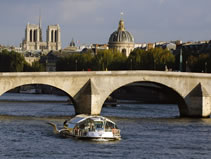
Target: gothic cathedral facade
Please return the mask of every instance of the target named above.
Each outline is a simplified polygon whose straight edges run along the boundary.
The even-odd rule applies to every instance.
[[[42,33],[41,24],[38,25],[34,24],[27,24],[26,26],[25,33],[25,37],[23,41],[22,42],[22,50],[25,51],[46,51],[57,50],[61,50],[61,34],[60,27],[57,23],[57,25],[50,25],[47,27],[46,36],[46,41],[45,43],[42,39]]]

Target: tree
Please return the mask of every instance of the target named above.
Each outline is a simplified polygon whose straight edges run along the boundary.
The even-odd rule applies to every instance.
[[[79,69],[82,70],[86,71],[90,69],[92,70],[93,69],[92,66],[93,61],[94,57],[94,54],[90,52],[85,53],[81,54],[81,56],[79,56],[79,60],[78,65],[79,65]]]
[[[97,67],[96,70],[100,70],[103,71],[109,69],[110,69],[110,67],[113,61],[113,55],[114,57],[113,52],[113,50],[99,50],[97,54],[95,56],[94,63],[95,63]]]
[[[32,67],[32,72],[41,72],[45,71],[45,66],[38,61],[34,61],[32,64],[31,69]]]
[[[188,65],[190,68],[192,72],[209,72],[211,71],[209,66],[210,66],[211,63],[210,56],[208,53],[201,53],[203,54],[195,55],[190,55],[188,58]]]
[[[131,64],[132,69],[141,70],[165,70],[165,66],[168,66],[168,68],[172,68],[175,60],[175,58],[174,56],[169,50],[160,48],[151,49],[147,51],[138,48],[131,52],[131,53],[128,59],[128,66],[130,62]]]
[[[127,70],[128,66],[127,65],[127,58],[125,54],[123,54],[117,50],[113,50],[113,60],[109,67],[109,70]]]
[[[19,72],[23,71],[24,65],[26,61],[25,61],[24,57],[20,54],[16,52],[12,51],[10,52],[6,50],[3,50],[1,54],[0,52],[0,71],[3,72]]]

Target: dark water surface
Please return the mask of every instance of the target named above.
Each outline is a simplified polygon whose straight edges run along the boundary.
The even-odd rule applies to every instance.
[[[43,95],[6,94],[0,97],[3,101],[0,104],[0,159],[15,158],[15,159],[30,158],[54,159],[77,158],[115,158],[120,159],[124,158],[163,159],[207,159],[211,158],[211,119],[185,119],[178,118],[179,113],[176,105],[169,105],[123,104],[118,107],[107,107],[103,108],[102,115],[106,116],[117,123],[121,130],[122,140],[114,142],[98,142],[79,140],[72,138],[64,139],[54,135],[52,129],[46,122],[50,121],[56,123],[61,127],[65,119],[74,114],[74,110],[73,106],[66,104],[66,97]]]

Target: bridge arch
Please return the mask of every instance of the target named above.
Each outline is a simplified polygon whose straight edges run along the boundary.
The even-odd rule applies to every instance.
[[[33,82],[34,83],[29,82],[25,82],[23,83],[13,83],[13,85],[12,85],[9,87],[8,87],[2,91],[0,92],[0,96],[1,95],[9,91],[18,87],[29,85],[44,85],[53,87],[58,89],[64,92],[70,97],[72,97],[70,96],[72,95],[67,92],[62,88],[61,88],[58,86],[47,83]]]
[[[3,91],[0,92],[0,96],[9,91],[17,88],[22,86],[37,85],[42,85],[52,87],[57,89],[64,93],[70,100],[70,103],[71,101],[73,105],[75,110],[76,110],[77,105],[74,99],[71,95],[72,94],[70,94],[62,88],[60,88],[57,86],[47,84],[41,83],[32,83],[28,82],[30,83],[18,84],[14,84],[13,86],[9,87]]]
[[[188,108],[186,104],[185,100],[181,94],[178,91],[171,87],[162,83],[157,82],[148,80],[136,80],[134,81],[129,81],[115,86],[110,89],[110,92],[105,93],[105,94],[102,100],[102,105],[103,107],[103,105],[108,97],[114,92],[119,89],[125,86],[126,86],[137,83],[142,84],[144,84],[156,86],[160,88],[164,94],[168,94],[168,97],[172,97],[170,98],[175,101],[178,106],[179,110],[180,116],[184,116],[188,110]],[[102,106],[101,108],[102,110]]]
[[[48,73],[46,76],[46,73],[42,72],[37,75],[35,73],[30,76],[26,75],[26,73],[22,73],[17,73],[18,75],[13,76],[9,76],[4,79],[3,78],[1,79],[0,77],[1,84],[0,91],[0,95],[10,90],[19,86],[26,85],[35,84],[39,84],[48,85],[59,89],[67,93],[69,96],[74,97],[74,96],[80,88],[80,87],[77,89],[75,89],[75,81],[73,81],[69,80],[69,78],[65,76],[65,77],[58,77],[60,76],[54,77],[48,76]],[[20,78],[19,75],[19,74],[20,74]],[[62,80],[60,79],[62,78]]]

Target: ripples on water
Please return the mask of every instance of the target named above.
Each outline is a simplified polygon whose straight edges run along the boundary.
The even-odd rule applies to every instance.
[[[211,119],[184,119],[178,118],[178,108],[174,105],[167,105],[123,104],[118,107],[107,107],[103,108],[102,115],[107,116],[117,123],[121,130],[122,140],[114,142],[95,142],[79,140],[72,138],[64,139],[54,135],[52,129],[46,122],[49,121],[56,123],[61,127],[64,120],[74,114],[73,106],[69,105],[64,102],[67,98],[63,97],[40,95],[30,95],[6,94],[0,99],[8,99],[14,102],[0,102],[0,158],[44,158],[48,159],[57,158],[120,158],[142,158],[165,159],[176,158],[188,159],[193,158],[195,159],[210,158],[211,152],[211,144],[209,141],[211,138]],[[16,102],[17,99],[22,100],[21,102]],[[33,100],[33,102],[25,102]],[[46,100],[51,101],[46,103]]]

